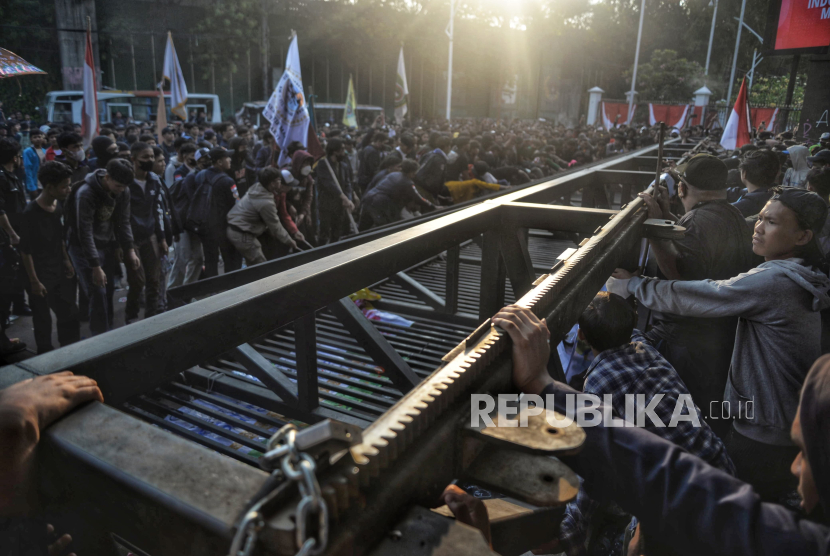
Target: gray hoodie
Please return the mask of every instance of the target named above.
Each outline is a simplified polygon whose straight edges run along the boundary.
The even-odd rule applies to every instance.
[[[806,176],[810,169],[807,159],[809,155],[809,149],[804,146],[795,145],[788,147],[789,156],[792,163],[792,168],[787,169],[783,181],[783,186],[791,186],[795,187],[806,188]]]
[[[800,389],[812,364],[821,354],[821,310],[830,307],[830,278],[803,265],[803,260],[794,258],[766,262],[729,280],[673,281],[636,277],[629,280],[628,289],[644,307],[684,316],[708,318],[734,316],[739,317],[728,382],[724,393],[738,433],[765,444],[791,446],[789,430],[798,406]],[[752,409],[746,410],[745,402],[754,401]],[[742,414],[737,416],[740,401]]]
[[[257,182],[249,189],[239,202],[234,205],[227,214],[227,224],[245,232],[258,237],[268,230],[274,238],[285,244],[292,240],[280,221],[274,194],[266,189],[263,185]]]

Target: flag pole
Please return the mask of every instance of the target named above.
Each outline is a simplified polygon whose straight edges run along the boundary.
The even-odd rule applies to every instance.
[[[446,119],[449,121],[451,117],[452,87],[453,55],[454,16],[455,10],[455,0],[451,0],[450,11],[450,21],[446,33],[449,39],[448,73],[447,78],[447,89],[446,112]]]

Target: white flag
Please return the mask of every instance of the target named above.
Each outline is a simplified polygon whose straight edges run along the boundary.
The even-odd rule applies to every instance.
[[[175,49],[172,38],[172,34],[168,31],[168,38],[165,51],[162,83],[159,88],[163,88],[164,79],[170,83],[171,105],[171,112],[187,122],[187,116],[186,103],[188,98],[188,94],[183,74]]]
[[[286,60],[285,70],[281,78],[263,111],[263,116],[271,123],[270,130],[281,150],[278,164],[282,165],[290,161],[286,154],[287,146],[293,141],[298,141],[307,147],[310,119],[306,103],[304,98],[297,38],[296,33],[291,41]]]
[[[94,56],[92,46],[91,32],[88,28],[86,36],[85,57],[83,79],[82,135],[84,148],[88,148],[93,140],[99,133],[98,106],[97,101],[97,90],[95,74]]]
[[[398,63],[394,104],[395,108],[395,120],[401,125],[408,110],[407,106],[408,96],[408,88],[405,69],[403,47],[401,47]]]

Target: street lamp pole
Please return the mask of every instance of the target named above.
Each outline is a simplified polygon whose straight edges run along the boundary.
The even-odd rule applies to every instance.
[[[731,99],[731,95],[735,77],[737,60],[741,35],[744,24],[744,19],[746,3],[746,0],[742,0],[742,3],[736,40],[735,48],[734,52],[727,97],[727,106]]]
[[[636,80],[642,34],[644,16],[645,0],[642,0],[638,32],[637,44],[635,54],[635,58],[633,71],[631,88],[629,96],[628,117],[628,124],[631,125],[633,118],[633,108]]]
[[[448,64],[447,87],[446,117],[449,122],[451,115],[452,85],[453,57],[453,45],[454,23],[455,0],[451,0],[450,20],[446,32],[449,39],[449,55]]]
[[[710,59],[712,50],[714,33],[715,29],[717,12],[718,6],[718,0],[712,0],[714,7],[711,26],[710,35],[705,66],[704,76],[708,77],[710,63]],[[704,84],[706,84],[706,80],[704,80]]]

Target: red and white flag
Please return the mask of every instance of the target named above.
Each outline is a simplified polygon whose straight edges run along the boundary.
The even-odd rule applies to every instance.
[[[735,104],[726,124],[720,143],[726,150],[735,150],[751,142],[751,133],[749,109],[747,94],[747,85],[746,78],[744,78]]]
[[[95,65],[92,44],[91,31],[88,27],[86,35],[85,57],[83,79],[82,133],[83,142],[84,148],[88,148],[92,140],[99,134],[99,127]]]

